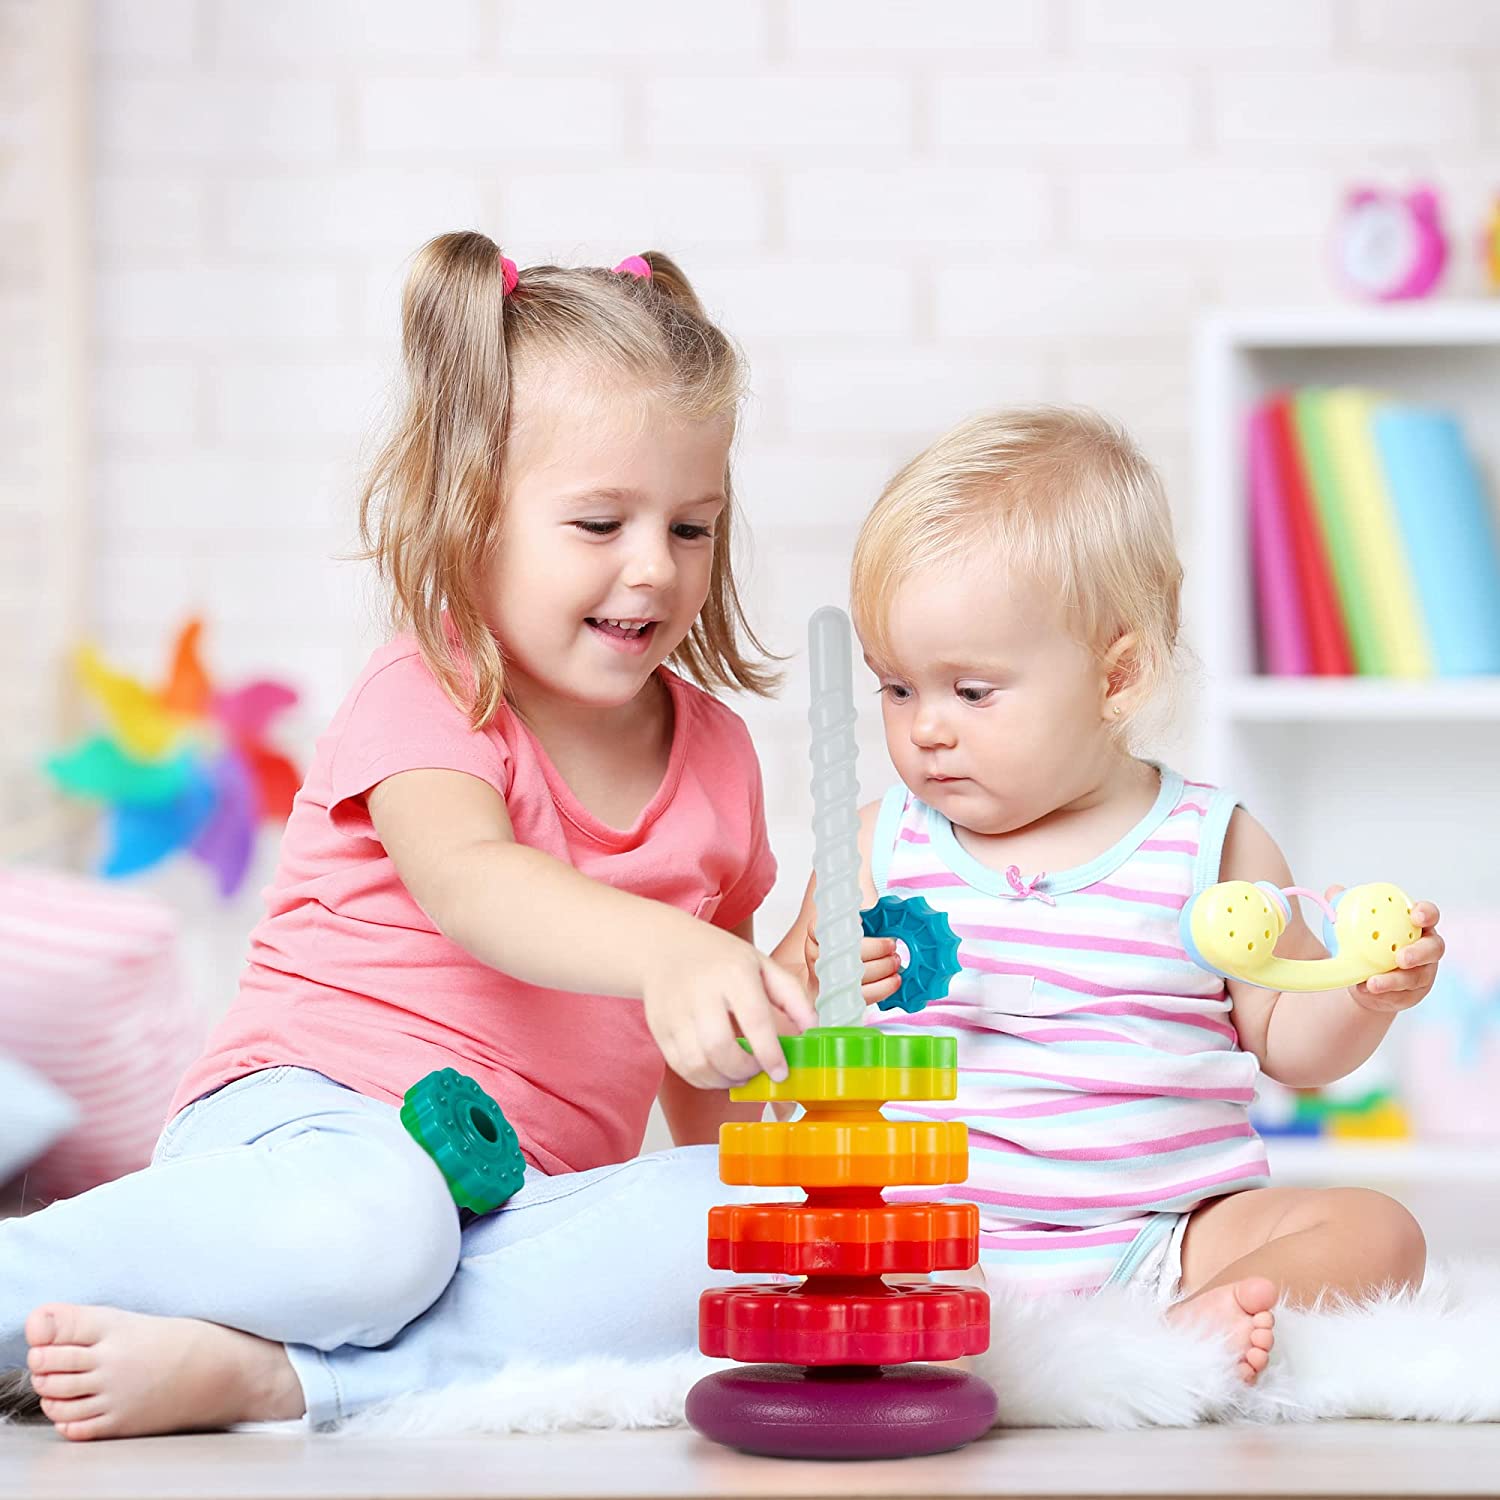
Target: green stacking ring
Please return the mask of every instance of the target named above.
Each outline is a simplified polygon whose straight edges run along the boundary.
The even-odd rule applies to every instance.
[[[405,1094],[399,1117],[410,1135],[428,1152],[442,1173],[458,1206],[483,1215],[503,1205],[524,1184],[525,1162],[515,1133],[498,1106],[473,1080],[451,1068],[433,1072],[415,1084]]]
[[[815,1027],[802,1034],[778,1037],[789,1068],[820,1068],[951,1069],[956,1067],[956,1038],[950,1035],[919,1036],[889,1033],[878,1027]],[[741,1038],[740,1045],[749,1051],[749,1043]]]

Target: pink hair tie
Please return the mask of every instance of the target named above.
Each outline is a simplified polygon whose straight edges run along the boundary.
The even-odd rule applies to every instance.
[[[649,263],[642,257],[638,255],[630,255],[613,268],[615,274],[628,274],[647,281],[651,280],[652,272]]]
[[[518,283],[518,271],[514,262],[502,253],[499,258],[502,272],[502,280],[503,296],[509,296],[514,292]]]

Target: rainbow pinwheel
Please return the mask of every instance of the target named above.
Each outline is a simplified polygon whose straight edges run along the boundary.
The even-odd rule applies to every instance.
[[[224,692],[215,689],[198,654],[203,622],[193,618],[178,632],[166,685],[158,691],[109,667],[92,647],[80,649],[76,665],[83,684],[102,711],[104,730],[47,759],[46,770],[64,792],[105,805],[109,831],[99,873],[118,878],[149,868],[176,852],[186,850],[212,869],[222,896],[234,895],[246,875],[259,822],[285,822],[302,777],[295,764],[264,741],[270,721],[297,701],[297,692],[282,682],[261,679]]]

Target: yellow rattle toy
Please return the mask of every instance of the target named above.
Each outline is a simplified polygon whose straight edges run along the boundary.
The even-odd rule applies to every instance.
[[[1421,936],[1411,917],[1412,902],[1397,886],[1382,881],[1345,889],[1332,904],[1312,890],[1299,887],[1278,888],[1269,882],[1230,881],[1213,885],[1191,900],[1180,915],[1180,937],[1189,956],[1204,969],[1260,987],[1285,991],[1315,991],[1352,985],[1397,968],[1399,948]],[[1298,896],[1312,900],[1324,914],[1323,940],[1330,957],[1299,961],[1275,956],[1273,949],[1291,917],[1290,898]]]

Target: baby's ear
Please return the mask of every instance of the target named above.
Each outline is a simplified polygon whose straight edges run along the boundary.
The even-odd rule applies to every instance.
[[[1102,715],[1107,719],[1120,718],[1133,704],[1133,690],[1139,685],[1140,665],[1139,636],[1134,632],[1126,632],[1118,637],[1104,653],[1101,661],[1102,693]]]

